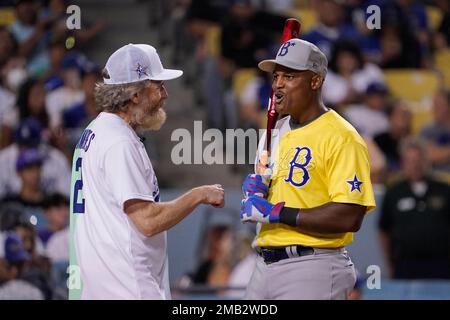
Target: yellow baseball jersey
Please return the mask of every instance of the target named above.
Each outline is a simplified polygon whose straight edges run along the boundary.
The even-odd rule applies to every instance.
[[[374,195],[370,179],[370,166],[367,146],[354,127],[333,110],[330,110],[305,126],[286,132],[281,138],[273,156],[273,174],[268,199],[272,203],[285,202],[285,206],[296,208],[314,208],[330,202],[359,204],[367,207],[367,212],[375,208]],[[259,247],[274,247],[292,245],[301,245],[322,248],[334,248],[344,246],[353,241],[353,233],[323,234],[309,232],[283,224],[262,224],[257,241]]]

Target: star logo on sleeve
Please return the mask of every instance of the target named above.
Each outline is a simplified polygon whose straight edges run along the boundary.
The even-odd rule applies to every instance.
[[[362,181],[358,180],[357,176],[355,173],[353,180],[349,180],[345,181],[349,184],[350,184],[351,188],[350,192],[354,192],[352,191],[356,190],[361,193],[361,186],[363,183]]]
[[[138,63],[136,69],[134,71],[138,73],[138,74],[139,80],[143,74],[144,75],[148,76],[147,71],[148,67],[144,67]]]

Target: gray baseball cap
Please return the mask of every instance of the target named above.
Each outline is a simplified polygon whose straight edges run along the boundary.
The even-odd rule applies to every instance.
[[[158,53],[154,47],[146,44],[129,44],[120,48],[111,55],[108,60],[105,67],[109,77],[103,79],[105,84],[124,84],[147,80],[153,80],[160,81],[174,79],[180,77],[184,72],[180,70],[168,69],[164,68],[160,60]]]
[[[258,66],[261,70],[268,72],[272,72],[277,64],[296,70],[309,70],[324,77],[326,76],[328,62],[326,57],[318,47],[307,41],[299,39],[292,39],[282,44],[278,51],[275,59],[264,60],[259,63]]]

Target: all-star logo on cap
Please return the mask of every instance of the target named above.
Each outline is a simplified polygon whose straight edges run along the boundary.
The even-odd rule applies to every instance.
[[[144,80],[144,79],[158,81],[162,81],[174,79],[179,77],[183,74],[183,70],[168,69],[164,68],[161,62],[158,54],[155,48],[146,44],[131,44],[131,43],[116,50],[108,59],[105,68],[109,76],[103,78],[105,84],[126,84]]]
[[[147,71],[148,67],[144,67],[139,63],[138,62],[136,69],[134,71],[138,73],[138,77],[141,78],[142,75],[144,75],[148,76]]]

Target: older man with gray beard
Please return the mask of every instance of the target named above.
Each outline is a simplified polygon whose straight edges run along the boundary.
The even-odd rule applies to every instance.
[[[178,223],[202,203],[220,207],[224,206],[224,191],[220,185],[208,185],[194,188],[171,202],[160,202],[158,183],[150,160],[136,132],[146,130],[158,130],[166,120],[166,114],[162,106],[168,97],[163,81],[180,77],[183,71],[164,68],[154,47],[142,44],[129,44],[119,49],[110,56],[103,73],[104,82],[98,84],[95,91],[96,102],[101,112],[84,131],[76,147],[73,159],[71,193],[69,299],[170,299],[168,275],[166,231]]]

